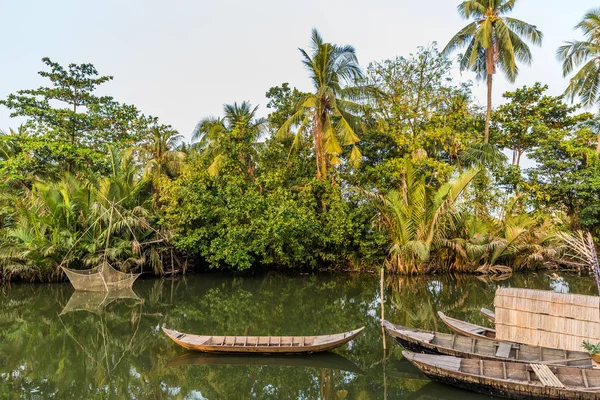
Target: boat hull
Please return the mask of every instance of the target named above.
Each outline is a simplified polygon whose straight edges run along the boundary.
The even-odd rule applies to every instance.
[[[584,368],[592,368],[592,359],[586,352],[577,352],[532,346],[479,338],[475,339],[437,332],[414,329],[392,324],[388,321],[384,321],[384,327],[387,333],[396,340],[399,345],[408,350],[419,353],[434,354],[439,354],[464,358],[527,363],[545,363],[552,365],[574,366]],[[507,346],[509,350],[504,356],[498,356],[498,347]],[[476,352],[466,350],[469,348],[476,349]],[[426,336],[432,338],[427,341]]]
[[[455,371],[425,362],[420,361],[418,355],[404,350],[403,355],[429,378],[433,380],[460,388],[476,392],[487,395],[516,399],[545,399],[568,400],[600,400],[600,391],[592,391],[574,390],[570,388],[562,388],[545,386],[510,380],[504,380],[466,373],[459,371]],[[571,369],[579,370],[576,367]]]
[[[364,330],[364,326],[356,330],[338,334],[307,337],[262,337],[254,336],[250,337],[242,336],[238,337],[224,336],[208,336],[190,335],[163,328],[164,333],[173,341],[186,349],[208,353],[223,354],[241,353],[280,354],[309,354],[327,351],[341,346],[352,340]]]
[[[438,315],[443,322],[453,331],[461,335],[474,338],[495,339],[496,335],[496,331],[494,329],[488,328],[449,317],[440,311],[438,311]]]

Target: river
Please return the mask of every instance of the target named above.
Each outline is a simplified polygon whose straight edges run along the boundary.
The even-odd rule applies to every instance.
[[[88,294],[75,292],[69,284],[13,284],[0,287],[0,399],[81,399],[329,399],[333,400],[356,399],[482,399],[486,397],[431,382],[402,357],[400,347],[388,337],[384,348],[381,327],[379,276],[369,274],[318,274],[294,275],[270,273],[265,275],[241,277],[227,274],[193,274],[173,279],[138,279],[131,292]],[[385,317],[397,324],[448,332],[435,314],[439,309],[451,316],[482,324],[487,323],[477,312],[482,307],[491,308],[496,287],[523,287],[586,294],[598,294],[592,277],[539,272],[513,276],[503,280],[471,276],[443,277],[387,277],[385,281]],[[209,356],[186,351],[169,340],[160,330],[161,325],[188,333],[224,335],[307,335],[337,333],[365,326],[365,331],[351,343],[330,353],[302,357],[236,356]]]

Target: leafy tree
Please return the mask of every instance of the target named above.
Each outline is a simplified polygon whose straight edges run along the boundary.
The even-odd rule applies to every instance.
[[[565,212],[567,219],[567,225],[572,229],[578,229],[585,228],[598,234],[600,225],[600,163],[596,149],[596,136],[597,132],[590,129],[585,120],[570,131],[552,131],[547,138],[541,140],[539,146],[531,152],[531,158],[536,161],[536,166],[527,171],[529,177],[524,190],[530,193],[534,202],[540,209],[552,212]]]
[[[563,62],[562,69],[565,77],[571,74],[576,68],[583,64],[580,70],[572,77],[566,90],[566,94],[572,100],[578,95],[585,106],[591,106],[596,103],[600,104],[600,17],[600,8],[588,11],[581,22],[577,24],[575,28],[581,30],[585,37],[585,41],[571,41],[560,47],[557,52],[557,57]],[[597,137],[598,142],[597,150],[600,154],[600,133]]]
[[[6,106],[11,112],[11,117],[26,117],[24,128],[30,134],[28,139],[21,141],[22,152],[21,157],[15,157],[13,163],[20,168],[44,173],[43,169],[57,169],[59,173],[64,162],[71,173],[75,167],[92,167],[98,169],[103,159],[107,144],[120,148],[127,148],[138,144],[141,136],[157,118],[143,116],[135,106],[120,104],[109,96],[98,96],[95,91],[103,84],[112,80],[113,76],[100,76],[93,64],[70,64],[64,67],[48,58],[42,58],[44,63],[51,71],[40,71],[39,75],[49,80],[51,85],[37,89],[23,90],[8,95],[7,100],[0,100],[0,104]]]
[[[288,83],[284,83],[280,86],[272,87],[265,95],[269,100],[266,107],[273,110],[267,117],[270,127],[276,131],[290,118],[294,115],[297,105],[306,95],[295,88],[291,89]]]
[[[421,167],[442,180],[447,179],[452,170],[452,165],[460,165],[460,156],[474,140],[481,124],[478,109],[473,104],[469,85],[454,86],[450,75],[451,63],[448,58],[439,52],[435,45],[425,48],[419,48],[417,52],[408,56],[371,64],[367,69],[365,80],[366,86],[374,88],[370,103],[369,114],[373,116],[375,129],[385,136],[392,138],[396,144],[395,149],[399,157],[388,157],[376,168],[380,171],[403,171],[403,166],[398,164],[398,159],[417,153],[424,155],[418,159]],[[375,143],[369,143],[365,148],[365,155],[372,154],[372,146],[378,147],[386,140],[382,137]],[[370,157],[365,156],[366,169],[370,169]],[[386,177],[386,182],[396,178]]]
[[[280,128],[276,134],[280,137],[286,137],[294,124],[298,126],[294,146],[298,144],[307,131],[312,137],[316,159],[318,180],[327,178],[328,165],[337,165],[341,163],[342,146],[353,146],[349,158],[350,162],[356,165],[360,160],[361,154],[356,145],[360,141],[355,131],[359,129],[360,121],[356,115],[361,106],[351,100],[357,98],[360,91],[355,87],[345,85],[351,85],[363,75],[359,67],[354,48],[348,45],[340,46],[325,42],[316,30],[312,30],[311,54],[300,48],[304,63],[309,73],[315,92],[305,96],[298,104],[294,113]]]
[[[489,131],[492,109],[492,86],[493,76],[499,67],[510,82],[514,82],[518,73],[517,60],[526,64],[531,64],[532,56],[529,48],[525,41],[529,41],[535,45],[541,45],[543,34],[536,27],[525,22],[505,15],[513,10],[517,0],[466,0],[458,6],[458,12],[465,19],[475,19],[458,32],[449,42],[444,50],[444,54],[448,54],[459,48],[466,47],[465,53],[460,60],[460,70],[472,70],[478,79],[487,81],[487,106],[486,121],[484,131],[484,144],[489,142]]]
[[[544,95],[549,86],[537,82],[531,87],[524,86],[512,92],[507,92],[502,95],[508,101],[497,109],[494,117],[498,130],[498,137],[496,142],[500,145],[513,151],[512,165],[519,167],[522,155],[535,148],[544,137],[552,130],[571,129],[581,117],[572,117],[571,115],[578,107],[568,107],[563,101],[563,97]]]

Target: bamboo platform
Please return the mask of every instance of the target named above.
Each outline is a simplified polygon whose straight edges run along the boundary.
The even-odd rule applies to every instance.
[[[495,309],[496,339],[500,340],[574,351],[582,351],[582,341],[600,342],[600,297],[559,293],[548,291],[508,288],[499,288],[496,293],[494,303]]]

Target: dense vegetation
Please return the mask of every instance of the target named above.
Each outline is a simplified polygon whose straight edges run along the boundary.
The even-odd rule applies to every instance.
[[[0,134],[0,280],[14,279],[50,280],[60,277],[58,265],[83,268],[95,265],[102,256],[123,270],[151,271],[160,274],[192,267],[197,269],[308,268],[369,269],[385,264],[390,270],[407,274],[449,271],[493,273],[562,265],[562,253],[555,233],[584,228],[600,238],[600,117],[548,92],[541,82],[504,93],[505,103],[491,109],[492,78],[498,68],[513,82],[518,73],[518,63],[532,63],[526,40],[539,46],[543,35],[532,25],[504,15],[513,9],[515,1],[467,0],[458,9],[465,18],[475,18],[440,51],[435,45],[419,48],[414,54],[371,63],[362,70],[354,47],[329,43],[313,30],[310,49],[300,51],[313,88],[305,94],[286,83],[268,89],[268,118],[258,118],[259,109],[244,101],[225,105],[222,116],[201,118],[193,133],[192,143],[187,145],[173,128],[131,106],[97,94],[98,87],[112,81],[112,76],[101,76],[92,64],[62,66],[44,57],[48,87],[19,91],[0,101],[15,116],[27,120],[20,128]],[[571,101],[579,96],[587,107],[599,104],[600,74],[598,46],[600,10],[591,10],[579,25],[586,40],[569,42],[556,52],[566,77],[581,65],[565,91]],[[459,57],[459,67],[488,82],[488,107],[483,110],[473,99],[470,84],[454,84],[450,72],[453,66],[449,53],[465,45],[465,54]],[[532,167],[523,168],[523,159],[528,158]]]

